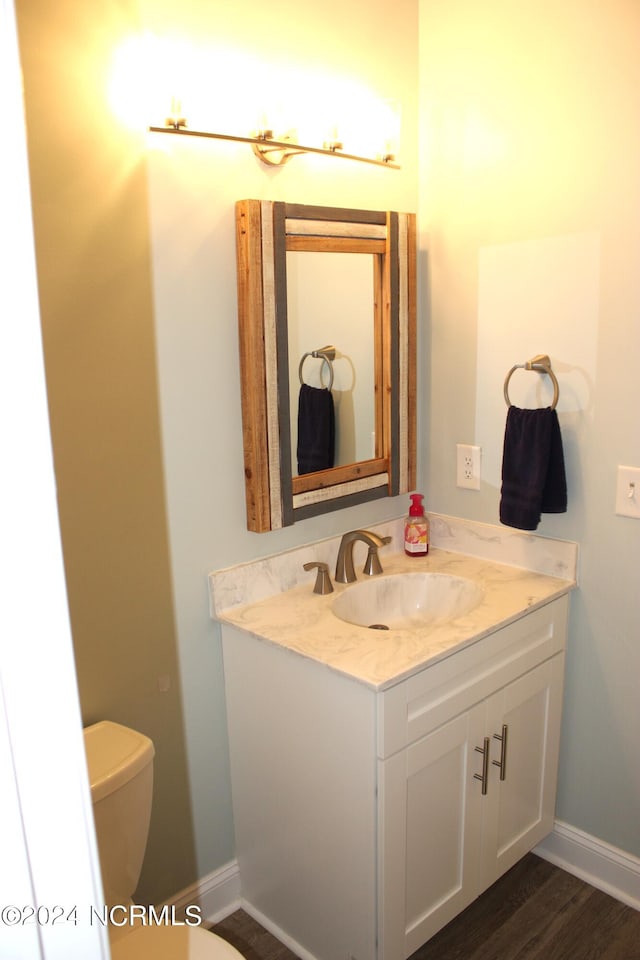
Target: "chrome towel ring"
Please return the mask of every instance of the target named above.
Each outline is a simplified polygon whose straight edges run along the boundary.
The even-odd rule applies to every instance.
[[[555,409],[559,396],[559,387],[557,379],[552,370],[549,355],[538,355],[523,364],[516,364],[510,369],[505,379],[504,386],[504,398],[508,407],[512,406],[508,393],[508,385],[511,377],[515,370],[520,369],[532,370],[547,374],[551,379],[553,384],[554,394],[551,409]]]
[[[299,381],[302,386],[304,382],[302,373],[305,360],[309,357],[320,359],[328,365],[330,378],[328,387],[329,393],[332,389],[334,377],[332,361],[335,360],[336,352],[336,347],[332,345],[328,345],[306,353],[302,357],[299,366]]]

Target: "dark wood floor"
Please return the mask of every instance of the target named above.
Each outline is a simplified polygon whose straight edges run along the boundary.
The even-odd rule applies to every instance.
[[[612,898],[534,855],[530,854],[414,954],[411,960],[640,960],[640,913]],[[240,909],[212,929],[229,941],[249,960],[296,960],[295,955]]]

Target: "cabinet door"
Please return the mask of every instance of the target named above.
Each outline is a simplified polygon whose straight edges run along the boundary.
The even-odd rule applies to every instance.
[[[380,938],[384,960],[403,960],[463,909],[477,894],[480,866],[480,828],[482,813],[482,784],[473,776],[482,772],[482,756],[474,748],[483,745],[485,706],[480,704],[439,728],[416,743],[380,764],[381,780],[381,875],[383,879]]]
[[[514,864],[553,829],[561,712],[564,654],[559,654],[511,683],[487,701],[487,735],[491,737],[491,759],[488,791],[483,809],[483,824],[481,889],[485,889]]]

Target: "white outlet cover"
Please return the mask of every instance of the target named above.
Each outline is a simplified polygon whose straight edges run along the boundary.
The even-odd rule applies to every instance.
[[[468,444],[457,444],[456,461],[456,486],[466,489],[480,490],[481,486],[481,450],[480,446]]]
[[[617,477],[615,514],[622,516],[640,519],[640,467],[618,466]]]

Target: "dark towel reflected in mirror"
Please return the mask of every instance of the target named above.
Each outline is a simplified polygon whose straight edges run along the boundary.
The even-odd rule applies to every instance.
[[[298,473],[300,475],[332,468],[334,464],[335,448],[335,414],[332,394],[328,389],[312,387],[303,383],[300,388],[298,412],[298,434],[297,451]]]

